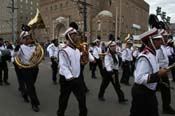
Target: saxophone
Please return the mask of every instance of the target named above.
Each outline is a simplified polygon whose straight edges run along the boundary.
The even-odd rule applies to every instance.
[[[89,56],[88,47],[88,43],[86,42],[79,42],[76,46],[80,51],[82,53],[81,56],[80,63],[83,65],[87,64],[89,61]]]

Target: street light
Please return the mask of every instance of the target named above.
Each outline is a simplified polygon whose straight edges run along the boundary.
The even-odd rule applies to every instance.
[[[170,23],[170,21],[171,17],[167,16],[166,20],[169,25]]]
[[[160,15],[161,19],[162,17],[163,22],[170,24],[170,21],[171,17],[167,16],[166,18],[166,12],[162,11],[161,13],[161,7],[157,7],[156,12],[157,16]]]
[[[161,7],[157,7],[156,11],[157,15],[161,15]]]
[[[77,2],[75,3],[80,4],[84,7],[83,8],[80,6],[79,5],[79,10],[84,10],[79,12],[82,13],[83,13],[83,21],[84,27],[83,25],[84,28],[83,29],[84,35],[86,31],[87,33],[87,5],[90,5],[85,1],[87,0],[80,1],[82,0],[70,0],[73,2]]]
[[[161,16],[164,21],[166,18],[166,12],[162,12]]]

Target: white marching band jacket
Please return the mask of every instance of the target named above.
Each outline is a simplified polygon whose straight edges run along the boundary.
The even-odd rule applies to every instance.
[[[123,62],[128,61],[132,61],[133,59],[132,54],[132,50],[128,48],[125,48],[122,52],[122,60]]]
[[[29,61],[34,52],[35,52],[36,46],[32,45],[26,45],[22,44],[20,47],[20,48],[17,54],[18,54],[19,58],[20,58],[22,63],[26,64],[30,64],[30,62]]]
[[[154,73],[158,72],[159,68],[159,66],[158,62],[157,57],[150,52],[151,51],[146,51],[146,53],[142,53],[145,51],[141,52],[137,59],[135,66],[136,64],[136,68],[134,72],[134,78],[135,76],[134,80],[135,78],[134,82],[137,84],[143,85],[152,90],[156,90],[157,82],[152,83],[148,83],[149,76]]]
[[[47,47],[47,51],[49,54],[50,59],[52,57],[53,57],[58,59],[58,55],[59,49],[60,48],[56,47],[53,43],[51,44]]]
[[[72,78],[78,78],[80,74],[80,58],[81,54],[79,50],[78,49],[74,49],[68,46],[59,51],[59,64],[60,68],[59,70],[59,74],[65,77],[66,80],[68,80]]]
[[[167,68],[169,64],[169,61],[166,49],[166,46],[162,45],[161,45],[160,49],[157,50],[157,54],[156,54],[158,61],[160,69],[161,68]]]
[[[117,53],[115,53],[115,56],[118,62],[118,63],[115,64],[113,60],[112,55],[109,53],[107,53],[104,58],[104,65],[107,71],[113,71],[113,69],[118,70],[119,68],[119,61]]]

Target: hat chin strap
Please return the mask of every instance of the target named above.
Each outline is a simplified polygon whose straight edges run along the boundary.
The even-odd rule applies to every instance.
[[[71,38],[69,33],[68,36],[68,37],[73,46],[76,47],[76,46],[72,39]]]
[[[152,39],[150,37],[149,41],[150,39],[151,45],[152,45],[154,50],[156,51],[156,48],[154,44]]]

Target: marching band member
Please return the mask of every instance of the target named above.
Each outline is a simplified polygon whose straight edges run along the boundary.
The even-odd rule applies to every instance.
[[[169,61],[169,65],[173,64],[175,60],[175,56],[174,43],[172,39],[170,37],[167,41],[167,45],[166,50],[167,48],[167,53]],[[171,71],[172,76],[173,80],[174,83],[175,81],[175,68],[172,68]]]
[[[6,85],[10,85],[10,83],[8,81],[8,69],[7,60],[11,61],[10,60],[10,58],[4,58],[7,56],[0,56],[1,57],[0,60],[0,84],[2,87],[3,83]],[[3,38],[0,38],[0,50],[2,50],[2,51],[7,49],[5,48]],[[2,76],[2,70],[4,72],[3,79]]]
[[[39,110],[38,104],[39,106],[40,104],[40,103],[37,96],[35,87],[35,83],[37,79],[37,77],[39,70],[38,66],[34,66],[36,67],[26,68],[20,67],[21,69],[21,78],[22,78],[21,80],[23,81],[24,85],[21,91],[22,91],[25,102],[28,98],[28,96],[30,97],[31,105],[32,105],[32,109],[36,112],[40,111]],[[25,64],[30,64],[29,62],[32,55],[35,51],[36,50],[36,46],[32,43],[34,43],[34,41],[31,34],[27,31],[23,30],[20,35],[20,37],[22,40],[23,44],[20,45],[20,48],[18,52],[17,56],[20,57],[22,63]]]
[[[132,104],[130,112],[130,116],[158,116],[158,104],[156,96],[156,89],[157,85],[160,80],[160,78],[163,78],[168,72],[169,71],[163,68],[159,69],[159,66],[158,61],[156,57],[156,50],[160,48],[161,44],[160,40],[162,39],[158,37],[157,36],[157,29],[155,28],[152,29],[140,35],[140,38],[143,43],[142,46],[141,52],[136,61],[136,66],[134,74],[134,80],[135,84],[133,85],[132,92]]]
[[[119,63],[118,54],[116,52],[116,43],[113,41],[109,41],[108,44],[108,49],[107,53],[104,58],[104,67],[105,67],[104,71],[105,76],[104,76],[101,84],[100,89],[98,96],[99,100],[104,101],[105,101],[104,96],[105,90],[109,84],[111,82],[118,96],[118,99],[120,103],[128,101],[124,98],[124,94],[120,87],[119,78],[118,73],[119,75],[118,69],[119,71]]]
[[[122,76],[120,82],[126,85],[130,85],[129,82],[129,78],[131,74],[131,62],[133,61],[132,52],[131,48],[133,44],[132,38],[130,37],[127,39],[125,39],[127,43],[126,42],[126,47],[122,52],[122,67],[123,71]]]
[[[76,44],[78,40],[78,33],[74,28],[70,27],[65,31],[65,33],[64,34],[68,42],[67,41],[67,46],[64,47],[59,53],[59,62],[60,70],[59,68],[60,80],[60,88],[59,107],[57,111],[57,116],[64,116],[66,108],[67,108],[68,100],[71,92],[73,92],[78,101],[79,105],[79,109],[80,111],[79,116],[87,116],[86,99],[84,87],[82,79],[80,72],[80,59],[81,55],[80,51],[76,48]]]
[[[163,113],[168,114],[175,114],[175,112],[171,107],[170,105],[171,101],[171,97],[170,84],[168,75],[164,75],[166,76],[161,79],[163,83],[164,83],[166,84],[159,83],[161,84],[158,84],[160,88],[162,100],[162,103]],[[168,67],[169,63],[169,61],[166,49],[165,41],[163,37],[162,37],[165,30],[163,30],[159,32],[161,35],[157,37],[161,38],[161,44],[162,44],[159,50],[157,50],[157,56],[156,54],[158,61],[158,63],[160,68],[164,68]]]
[[[92,70],[91,69],[92,74],[92,78],[95,79],[97,78],[95,73],[97,65],[98,65],[98,67],[100,71],[101,76],[103,77],[103,71],[102,60],[100,58],[99,54],[103,53],[102,52],[100,45],[100,39],[101,39],[99,35],[95,41],[94,39],[95,46],[93,47],[92,54],[95,59],[96,63],[93,63]]]
[[[56,76],[58,72],[58,54],[59,50],[58,45],[58,41],[59,40],[55,39],[52,41],[52,45],[51,43],[47,48],[47,50],[49,54],[49,56],[51,60],[52,64],[51,63],[52,73],[52,79],[54,84],[57,84],[57,77]]]

